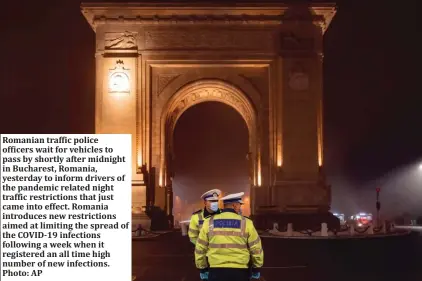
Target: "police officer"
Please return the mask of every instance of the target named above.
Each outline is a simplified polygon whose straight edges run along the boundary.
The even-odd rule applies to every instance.
[[[260,269],[263,265],[263,251],[261,241],[252,221],[248,218],[241,215],[242,198],[245,193],[232,194],[221,198],[224,204],[224,208],[220,214],[217,214],[205,220],[197,241],[195,249],[195,263],[197,268],[201,270],[200,276],[202,280],[208,279],[210,281],[248,281],[250,278],[255,279],[260,279]],[[251,274],[249,270],[249,264],[252,264]]]
[[[204,219],[208,218],[212,215],[220,212],[218,201],[221,194],[221,190],[217,189],[213,189],[204,193],[201,197],[203,199],[205,207],[204,208],[193,213],[190,221],[188,233],[189,238],[191,242],[195,245],[201,228],[203,223]]]

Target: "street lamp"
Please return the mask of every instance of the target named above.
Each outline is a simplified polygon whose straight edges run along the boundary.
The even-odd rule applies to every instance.
[[[419,165],[419,170],[421,170],[422,172],[422,164]]]

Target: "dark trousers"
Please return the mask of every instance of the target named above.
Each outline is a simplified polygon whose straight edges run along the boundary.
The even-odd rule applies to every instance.
[[[249,281],[250,276],[249,271],[249,269],[227,268],[210,268],[209,271],[209,277],[208,281]]]

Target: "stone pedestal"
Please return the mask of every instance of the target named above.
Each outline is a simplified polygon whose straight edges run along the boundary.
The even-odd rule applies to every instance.
[[[312,181],[286,181],[284,182],[278,182],[276,185],[266,189],[266,192],[270,193],[269,198],[269,204],[265,205],[262,201],[260,207],[258,207],[253,217],[254,222],[256,227],[261,230],[270,229],[275,223],[278,224],[280,229],[285,229],[291,223],[296,230],[318,229],[322,223],[327,223],[329,229],[339,229],[340,225],[339,219],[329,212],[331,201],[331,193],[330,186],[325,185],[323,181],[314,182]],[[265,190],[261,188],[261,192]]]
[[[279,210],[282,212],[308,213],[315,212],[327,212],[330,207],[330,192],[329,187],[310,182],[288,182],[281,184],[279,184],[271,188],[272,205],[278,206]]]
[[[143,185],[132,184],[132,212],[136,214],[145,213],[146,209],[147,202],[146,197],[146,189],[147,189],[146,185],[142,184]]]
[[[326,223],[329,230],[330,229],[340,229],[340,222],[338,218],[329,212],[314,212],[316,211],[298,213],[296,212],[268,212],[268,208],[264,213],[257,212],[257,214],[252,217],[255,227],[259,230],[265,230],[273,228],[274,223],[278,224],[278,229],[281,231],[285,231],[288,229],[288,225],[291,224],[294,230],[297,231],[311,230],[315,231],[320,229],[322,223]]]
[[[147,208],[146,191],[147,187],[142,180],[140,181],[134,181],[132,187],[132,224],[141,224],[142,227],[149,230],[151,226],[151,219],[147,216],[146,212]]]

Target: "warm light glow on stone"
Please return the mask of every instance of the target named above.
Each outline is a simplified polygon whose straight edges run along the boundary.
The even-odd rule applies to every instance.
[[[322,167],[323,163],[323,128],[322,109],[322,100],[320,100],[319,103],[319,110],[317,118],[317,131],[318,151],[318,163],[319,167]]]
[[[129,78],[127,74],[123,72],[115,72],[113,73],[112,73],[109,79],[109,91],[112,93],[126,93],[130,91],[130,85]]]
[[[162,169],[160,169],[159,178],[159,186],[162,187],[163,187],[163,173]]]
[[[282,166],[282,159],[280,154],[277,158],[277,166],[280,167]]]
[[[138,167],[142,167],[143,164],[142,159],[142,155],[139,151],[137,163]]]

